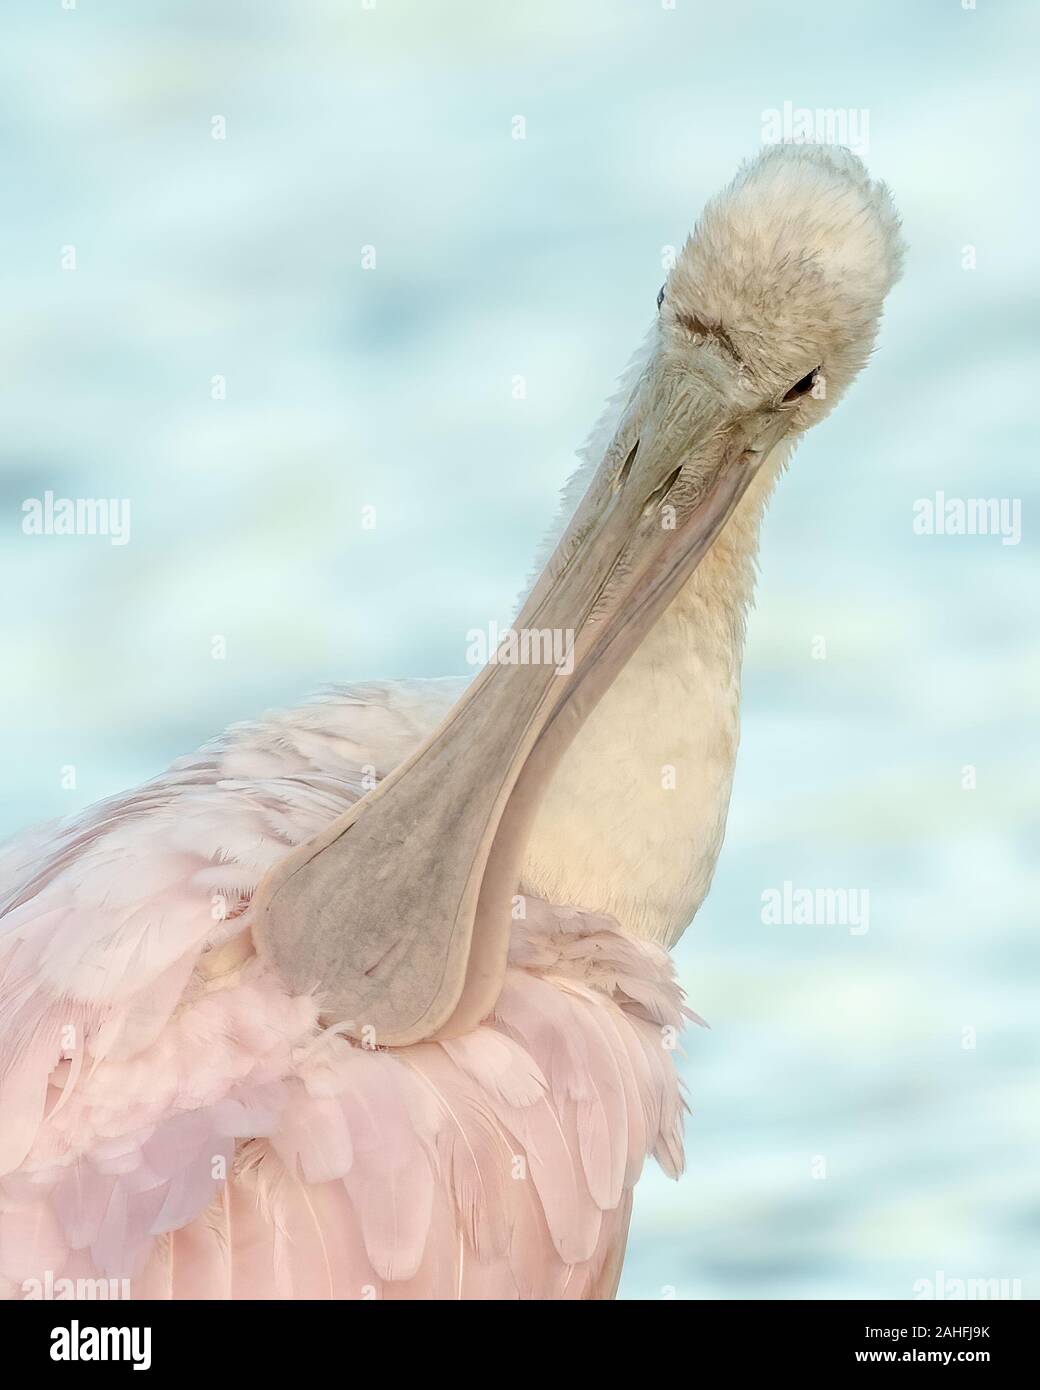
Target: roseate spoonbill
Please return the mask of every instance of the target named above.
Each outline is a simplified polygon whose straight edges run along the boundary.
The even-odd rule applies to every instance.
[[[686,1014],[667,954],[705,897],[722,839],[737,741],[740,657],[762,509],[797,437],[829,411],[867,359],[903,250],[889,196],[846,151],[781,146],[762,152],[706,210],[668,275],[649,336],[594,434],[564,500],[571,520],[513,626],[520,633],[567,635],[567,675],[550,660],[490,663],[473,683],[423,681],[332,687],[309,705],[234,728],[149,783],[14,843],[3,860],[0,950],[0,1273],[14,1298],[105,1277],[140,1297],[611,1297],[619,1280],[634,1186],[647,1154],[679,1173],[683,1103],[669,1047]]]

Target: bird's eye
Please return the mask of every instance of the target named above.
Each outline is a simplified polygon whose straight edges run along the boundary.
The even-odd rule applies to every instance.
[[[820,369],[818,366],[793,385],[783,397],[784,402],[789,402],[804,396],[813,390]]]
[[[662,306],[665,293],[665,285],[662,285],[657,297],[657,307],[660,312]]]

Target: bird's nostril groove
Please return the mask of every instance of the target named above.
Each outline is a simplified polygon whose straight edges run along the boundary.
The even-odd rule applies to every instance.
[[[658,506],[663,502],[677,481],[682,471],[681,464],[651,493],[644,504],[643,515],[647,516]]]
[[[637,439],[620,469],[614,481],[613,490],[615,493],[620,491],[625,484],[630,473],[636,457],[639,446],[639,440]]]

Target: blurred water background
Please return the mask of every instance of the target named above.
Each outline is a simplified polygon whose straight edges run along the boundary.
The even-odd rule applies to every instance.
[[[1036,320],[1035,59],[1039,11],[1027,2],[850,0],[838,5],[640,0],[532,0],[522,5],[406,0],[79,2],[7,0],[0,64],[5,200],[0,591],[3,595],[2,832],[71,811],[150,775],[221,728],[335,678],[465,673],[466,629],[506,621],[577,447],[654,310],[664,246],[680,243],[701,205],[763,141],[763,113],[791,105],[869,113],[867,164],[894,188],[912,250],[871,370],[832,419],[805,442],[769,513],[747,658],[743,743],[726,846],[711,895],[677,954],[691,1002],[713,1025],[689,1040],[689,1171],[677,1187],[652,1172],[641,1184],[622,1293],[631,1297],[912,1297],[916,1280],[1007,1278],[1038,1295],[1037,745]],[[131,540],[24,535],[22,503],[53,494],[131,500]],[[1020,500],[1022,537],[915,535],[913,502],[936,494]],[[868,890],[869,929],[763,923],[762,893],[784,885]]]

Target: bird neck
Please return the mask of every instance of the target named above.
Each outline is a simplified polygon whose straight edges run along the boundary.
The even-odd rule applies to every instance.
[[[740,672],[747,610],[753,595],[759,529],[765,503],[782,463],[779,457],[766,464],[693,576],[653,627],[583,725],[556,769],[535,817],[521,882],[523,891],[557,902],[610,913],[633,935],[669,946],[678,939],[706,895],[723,838],[739,733]]]

